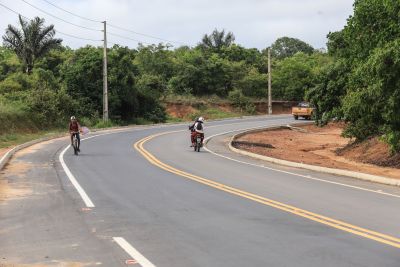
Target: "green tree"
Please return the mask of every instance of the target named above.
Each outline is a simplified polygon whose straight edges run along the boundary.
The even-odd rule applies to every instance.
[[[18,58],[15,53],[11,50],[7,48],[0,46],[0,81],[4,80],[6,78],[13,73],[17,72],[21,67],[21,65]]]
[[[46,26],[44,24],[45,20],[42,18],[36,17],[29,22],[25,20],[19,14],[19,19],[21,30],[11,24],[7,26],[6,33],[3,37],[4,46],[13,50],[24,64],[26,73],[30,74],[37,59],[42,57],[52,49],[60,46],[62,39],[58,39],[54,38],[55,32],[54,25]]]
[[[398,15],[400,11],[400,2],[385,0],[356,0],[354,4],[354,14],[347,20],[347,24],[342,31],[328,34],[328,50],[330,55],[334,56],[337,62],[325,71],[325,77],[321,77],[319,84],[309,92],[310,100],[316,104],[318,120],[324,123],[332,117],[341,118],[348,122],[344,134],[349,137],[354,137],[358,140],[362,140],[370,136],[381,135],[390,144],[393,151],[400,151],[400,140],[399,105],[400,101],[399,97],[400,75],[398,71],[399,67],[400,56],[398,52],[400,48],[400,27],[398,21]]]
[[[302,52],[306,54],[311,54],[314,52],[314,48],[310,45],[296,38],[285,37],[281,37],[276,40],[271,46],[271,53],[272,57],[280,59],[282,59],[293,56],[294,55],[299,52]]]
[[[76,50],[75,50],[73,55],[67,60],[63,66],[62,73],[62,79],[67,91],[74,99],[78,99],[81,104],[79,108],[76,112],[77,115],[94,116],[102,113],[102,97],[103,93],[102,70],[103,63],[102,62],[102,50],[91,46],[87,46]]]
[[[298,53],[292,57],[289,57],[275,63],[274,71],[272,73],[273,98],[279,100],[302,101],[304,98],[305,93],[312,85],[312,67],[308,61],[309,57],[303,53]]]
[[[228,92],[233,89],[234,72],[235,64],[215,53],[205,56],[201,49],[196,48],[180,54],[180,55],[176,60],[176,74],[168,81],[168,87],[173,91],[177,93],[191,93],[195,95],[207,95],[216,94],[222,96],[227,96]]]
[[[233,44],[235,40],[235,35],[231,32],[225,33],[225,30],[219,31],[216,28],[212,33],[208,35],[206,33],[203,37],[201,43],[198,45],[205,50],[209,50],[215,52],[220,52],[223,47],[228,47]]]
[[[336,44],[341,44],[341,49],[336,50],[341,53],[337,55],[343,57],[348,57],[348,60],[355,64],[359,61],[366,61],[375,48],[381,47],[390,42],[400,38],[399,16],[400,8],[400,1],[380,0],[356,0],[354,3],[354,14],[348,19],[347,24],[341,32],[340,34],[340,38],[333,38],[330,35],[330,40],[335,39]]]
[[[313,104],[316,109],[314,114],[317,124],[324,125],[334,118],[341,119],[343,118],[341,107],[342,99],[346,92],[348,85],[350,66],[343,60],[338,60],[335,62],[331,62],[323,65],[317,73],[314,81],[315,85],[306,92],[306,99]]]
[[[163,121],[165,116],[164,111],[159,104],[159,96],[148,90],[152,85],[151,80],[143,77],[154,77],[154,75],[148,74],[140,75],[139,66],[134,63],[138,52],[125,47],[115,46],[108,50],[109,60],[108,70],[109,78],[109,101],[110,117],[115,120],[119,120],[125,122],[131,122],[140,117],[146,117],[152,120],[156,119]],[[68,93],[81,103],[80,107],[76,112],[82,116],[95,117],[102,113],[103,86],[102,77],[102,49],[89,46],[76,50],[73,56],[65,63],[62,71],[64,83]]]
[[[245,96],[253,97],[262,98],[267,96],[267,92],[268,80],[267,74],[262,74],[255,68],[251,68],[249,72],[239,81],[237,82],[237,86],[242,92]]]
[[[173,51],[168,50],[166,46],[160,44],[158,45],[152,45],[146,46],[140,45],[134,59],[134,63],[142,74],[160,75],[165,81],[169,79],[173,75],[175,66],[173,59]]]
[[[366,63],[361,64],[355,69],[353,74],[349,83],[350,90],[343,99],[343,112],[345,120],[350,123],[344,132],[346,136],[355,137],[360,141],[370,136],[378,134],[384,134],[384,136],[391,146],[394,151],[400,151],[400,50],[400,38],[389,43],[382,47],[375,49]]]
[[[57,48],[50,50],[46,55],[38,60],[35,67],[40,68],[52,71],[55,77],[59,79],[61,78],[61,73],[63,66],[63,65],[68,59],[72,57],[74,52],[71,48],[61,46]]]

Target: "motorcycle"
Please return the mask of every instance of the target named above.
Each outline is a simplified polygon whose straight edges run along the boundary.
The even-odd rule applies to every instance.
[[[194,139],[195,143],[194,144],[194,151],[200,152],[200,148],[202,147],[202,138],[201,133],[196,133],[196,135]]]
[[[203,131],[199,130],[194,130],[193,125],[189,125],[189,129],[192,133],[192,138],[194,151],[200,152],[200,148],[203,146],[202,141],[204,135]]]

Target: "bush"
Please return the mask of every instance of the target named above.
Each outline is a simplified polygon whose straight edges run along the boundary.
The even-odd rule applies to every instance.
[[[230,92],[229,93],[228,98],[232,103],[234,106],[238,108],[242,111],[244,110],[246,113],[253,114],[255,113],[255,106],[248,97],[244,96],[242,92],[240,90],[236,89]]]
[[[162,106],[158,105],[154,107],[154,109],[144,114],[144,118],[151,121],[155,123],[165,122],[167,120],[167,116],[165,110]]]
[[[32,116],[26,109],[22,103],[5,101],[4,99],[0,98],[0,121],[2,122],[2,126],[0,129],[0,135],[8,133],[11,133],[19,131],[32,131],[37,130],[36,124]]]
[[[108,128],[116,126],[116,124],[111,120],[105,121],[101,119],[98,119],[97,123],[95,123],[94,128]]]
[[[242,92],[245,96],[263,98],[261,97],[266,97],[267,93],[267,91],[268,79],[266,74],[260,74],[257,69],[253,68],[249,71],[249,72],[243,79],[238,82],[238,87]]]

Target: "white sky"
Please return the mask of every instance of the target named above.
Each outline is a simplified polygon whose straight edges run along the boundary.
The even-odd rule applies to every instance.
[[[233,32],[237,43],[249,48],[254,47],[261,49],[267,47],[279,37],[286,36],[298,38],[310,44],[316,48],[326,47],[326,35],[331,31],[336,31],[342,29],[353,10],[352,5],[354,0],[107,0],[46,0],[76,14],[97,20],[105,20],[109,23],[130,29],[134,31],[170,40],[179,41],[189,45],[196,45],[205,33],[211,33],[215,28]],[[46,19],[46,24],[54,24],[56,30],[82,37],[102,40],[102,32],[95,32],[79,28],[56,19],[37,10],[20,0],[0,0],[0,3],[28,17],[40,16]],[[43,0],[24,0],[52,14],[70,22],[84,26],[101,30],[103,24],[83,20],[62,11],[50,5]],[[0,6],[0,27],[2,36],[8,24],[17,25],[17,15]],[[101,46],[102,42],[85,41],[58,34],[57,37],[64,39],[63,44],[75,48],[89,44]],[[157,43],[160,41],[109,27],[108,31],[145,42]],[[137,47],[137,42],[112,36],[107,36],[110,42],[133,47]]]

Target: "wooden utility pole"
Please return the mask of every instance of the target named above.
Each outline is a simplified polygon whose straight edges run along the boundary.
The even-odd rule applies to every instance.
[[[271,60],[270,47],[268,50],[268,115],[272,115],[272,103],[271,86]]]
[[[108,111],[108,94],[107,75],[107,44],[106,25],[106,21],[103,21],[104,27],[104,40],[103,47],[103,121],[108,121],[109,116]]]

